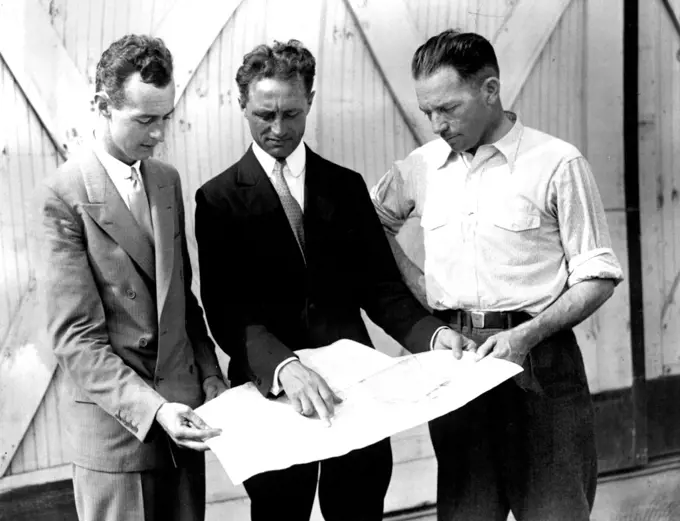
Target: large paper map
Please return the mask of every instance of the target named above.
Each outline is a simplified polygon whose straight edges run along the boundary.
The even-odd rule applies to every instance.
[[[460,407],[520,372],[522,368],[512,363],[488,357],[476,362],[468,352],[461,361],[454,359],[450,351],[436,351],[394,358],[352,341],[342,340],[326,347],[296,352],[303,364],[317,371],[343,400],[336,408],[330,428],[318,419],[307,418],[295,412],[286,398],[265,399],[251,382],[231,389],[199,408],[197,412],[210,426],[222,428],[222,435],[207,441],[235,486],[261,472],[286,468],[293,465],[338,456],[426,422]]]

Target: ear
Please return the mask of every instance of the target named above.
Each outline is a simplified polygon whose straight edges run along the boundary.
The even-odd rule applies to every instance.
[[[482,84],[480,89],[488,105],[492,105],[496,103],[499,99],[500,95],[500,83],[499,78],[495,76],[487,77]]]
[[[95,106],[99,114],[107,118],[111,118],[111,107],[112,103],[110,97],[104,91],[100,91],[95,93],[94,100]]]
[[[315,95],[315,91],[311,91],[308,96],[307,99],[308,105],[306,113],[308,114],[311,109],[312,105]]]

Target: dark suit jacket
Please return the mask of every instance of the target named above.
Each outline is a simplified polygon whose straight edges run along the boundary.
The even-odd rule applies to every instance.
[[[411,294],[403,282],[361,175],[328,161],[306,148],[306,165],[304,224],[306,248],[306,265],[276,192],[251,148],[240,161],[201,187],[196,194],[196,235],[198,244],[202,299],[211,331],[218,344],[231,358],[229,375],[234,385],[252,380],[265,396],[272,385],[275,368],[296,350],[323,346],[344,338],[372,345],[359,310],[364,309],[370,318],[411,352],[428,350],[433,332],[444,323],[429,315]]]
[[[112,472],[135,471],[172,465],[168,438],[154,422],[156,411],[166,401],[180,402],[195,408],[203,402],[202,379],[220,373],[213,344],[208,336],[202,312],[190,289],[192,276],[186,243],[183,205],[179,175],[171,166],[152,159],[142,162],[141,169],[148,195],[155,237],[155,249],[145,237],[94,152],[87,150],[63,165],[58,172],[47,179],[40,196],[41,268],[38,279],[46,312],[47,334],[59,363],[66,373],[68,390],[63,406],[65,430],[74,452],[74,463],[87,468]]]

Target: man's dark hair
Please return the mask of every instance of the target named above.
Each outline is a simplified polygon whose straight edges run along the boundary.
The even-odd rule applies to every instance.
[[[125,97],[124,88],[126,80],[136,72],[140,73],[142,81],[160,88],[166,87],[172,80],[173,70],[173,62],[171,53],[160,38],[143,35],[128,34],[112,43],[102,55],[97,65],[96,72],[96,92],[103,91],[107,93],[115,107],[120,107],[124,102]]]
[[[281,42],[275,41],[273,47],[263,44],[256,47],[250,52],[244,56],[243,62],[236,75],[236,81],[240,94],[239,101],[243,109],[248,100],[249,87],[252,82],[267,78],[273,78],[281,80],[302,80],[307,94],[311,94],[315,73],[315,59],[309,50],[305,48],[300,41],[292,39],[287,42]]]
[[[449,29],[429,39],[417,49],[413,57],[411,66],[413,78],[417,79],[430,76],[443,67],[450,67],[455,69],[463,82],[471,82],[479,84],[490,75],[499,76],[499,68],[495,52],[490,42],[482,36],[475,33],[464,33],[453,29]]]

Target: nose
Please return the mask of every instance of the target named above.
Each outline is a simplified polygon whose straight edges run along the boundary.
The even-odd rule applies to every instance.
[[[161,121],[154,125],[151,129],[149,134],[152,139],[157,142],[161,143],[164,141],[165,127],[165,121]]]
[[[445,118],[441,114],[437,112],[433,112],[430,119],[433,132],[436,134],[440,134],[447,128],[448,124]]]
[[[282,119],[280,117],[276,117],[272,123],[271,127],[271,131],[274,135],[279,136],[283,134],[284,127]]]

